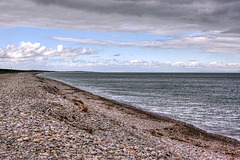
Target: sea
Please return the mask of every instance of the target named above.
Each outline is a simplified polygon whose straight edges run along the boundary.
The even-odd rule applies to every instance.
[[[78,88],[103,97],[119,101],[152,112],[178,120],[186,122],[209,132],[227,136],[240,140],[240,73],[110,73],[88,72],[47,72],[40,75],[41,76],[57,80]]]

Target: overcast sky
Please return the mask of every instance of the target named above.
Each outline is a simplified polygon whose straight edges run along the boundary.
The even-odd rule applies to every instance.
[[[6,1],[0,1],[0,68],[29,69],[60,70],[97,71],[138,72],[240,72],[240,0],[200,0],[196,1],[190,0],[8,0]]]

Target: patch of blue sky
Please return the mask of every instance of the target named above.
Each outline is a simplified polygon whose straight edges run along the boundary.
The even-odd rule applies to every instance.
[[[238,54],[230,54],[233,56],[226,56],[226,53],[211,53],[205,52],[199,49],[160,49],[137,47],[120,47],[114,46],[110,47],[94,45],[86,45],[75,42],[61,41],[55,40],[51,38],[54,37],[81,38],[98,39],[96,40],[127,41],[147,41],[166,40],[174,37],[161,36],[152,34],[145,32],[128,33],[122,32],[98,32],[87,30],[82,31],[74,30],[67,30],[54,28],[54,29],[45,28],[29,27],[16,27],[14,28],[0,28],[0,47],[4,48],[8,45],[14,45],[18,46],[20,42],[24,41],[34,43],[40,43],[50,48],[57,49],[57,45],[61,44],[65,47],[78,48],[91,48],[94,50],[98,51],[98,54],[89,56],[90,55],[81,55],[81,59],[94,59],[98,58],[98,56],[104,59],[111,59],[131,60],[135,59],[148,60],[153,60],[161,62],[172,61],[181,61],[186,62],[190,60],[195,60],[199,62],[218,62],[220,63],[224,61],[226,63],[234,62],[239,63],[238,58],[239,60]],[[186,34],[191,35],[204,34],[211,33],[215,33],[215,31],[211,31],[205,32],[200,31],[198,32],[190,32]],[[113,56],[115,55],[121,55],[119,56]]]
[[[57,44],[62,44],[66,47],[72,47],[74,48],[79,46],[79,44],[78,43],[58,41],[57,40],[53,40],[52,37],[56,37],[77,38],[85,38],[101,40],[122,41],[148,41],[163,40],[170,39],[173,37],[155,35],[145,32],[130,33],[122,32],[98,32],[87,30],[80,31],[76,30],[67,30],[55,28],[53,29],[48,28],[26,27],[16,27],[12,28],[0,28],[0,35],[1,39],[0,43],[0,47],[5,47],[10,44],[17,45],[22,41],[34,43],[41,43],[42,45],[46,45],[47,47],[56,48]]]
[[[182,49],[155,49],[151,48],[131,47],[105,47],[98,55],[105,59],[107,58],[111,58],[125,60],[130,60],[139,59],[148,61],[151,60],[162,62],[171,61],[186,61],[194,59],[195,60],[205,61],[207,59],[202,58],[201,55],[202,54],[200,50],[194,49],[190,49],[186,50]],[[119,56],[114,56],[114,55],[118,55]]]
[[[15,45],[17,46],[22,41],[34,43],[39,43],[42,45],[56,49],[57,45],[65,43],[64,44],[65,47],[69,47],[76,46],[77,48],[77,45],[71,42],[64,42],[58,43],[60,42],[52,39],[50,38],[56,36],[63,37],[67,37],[68,34],[73,35],[74,35],[78,32],[71,30],[56,29],[29,27],[16,27],[14,28],[0,28],[0,35],[1,39],[0,43],[0,47],[5,47],[8,45]]]

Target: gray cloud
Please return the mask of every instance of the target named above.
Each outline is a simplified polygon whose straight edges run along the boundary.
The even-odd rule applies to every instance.
[[[26,26],[30,25],[44,27],[53,27],[77,29],[88,29],[112,31],[147,31],[164,34],[169,33],[175,33],[193,31],[202,31],[209,30],[230,31],[239,33],[239,30],[235,30],[236,26],[240,26],[240,1],[210,0],[193,1],[191,0],[170,0],[166,1],[160,0],[108,0],[66,0],[11,0],[4,2],[0,2],[0,26],[14,26],[19,25]],[[127,28],[122,26],[128,24],[136,25],[136,28]]]
[[[154,34],[166,35],[175,37],[175,39],[160,41],[156,41],[126,42],[91,39],[84,39],[55,37],[56,40],[71,41],[85,44],[109,46],[117,46],[150,47],[164,49],[201,49],[207,52],[213,52],[217,53],[221,52],[230,53],[240,53],[240,40],[239,36],[240,32],[240,1],[238,0],[202,0],[198,1],[186,0],[97,0],[31,0],[9,0],[0,2],[0,27],[31,26],[51,28],[58,28],[84,30],[109,31],[122,32],[148,32]],[[80,53],[71,49],[69,50],[65,49],[65,56],[74,57]],[[2,59],[10,58],[6,53],[6,49],[0,49]],[[188,32],[198,32],[200,31],[205,32],[203,34],[188,36]],[[22,54],[22,59],[29,59],[33,53],[26,55]],[[216,33],[209,33],[206,31],[213,31]],[[90,54],[95,51],[89,51]]]
[[[112,56],[116,56],[114,57],[120,56],[120,54],[115,54]]]
[[[99,1],[93,0],[82,1],[74,0],[48,0],[50,1],[44,0],[31,0],[34,2],[45,5],[53,5],[60,6],[64,8],[68,8],[87,11],[88,12],[94,12],[104,14],[120,14],[130,16],[155,16],[159,17],[160,16],[164,16],[164,14],[170,15],[174,15],[178,13],[184,14],[183,10],[182,10],[184,6],[178,2],[177,3],[177,4],[182,6],[183,7],[175,8],[172,4],[159,1],[155,1],[151,0],[149,1],[137,0],[133,1],[119,0],[97,0]],[[174,7],[175,9],[174,13],[172,13],[171,9],[173,9]],[[189,5],[189,0],[188,3]]]

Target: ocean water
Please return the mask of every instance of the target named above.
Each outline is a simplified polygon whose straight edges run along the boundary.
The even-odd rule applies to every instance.
[[[215,133],[231,137],[240,140],[240,74],[228,73],[224,74],[218,73],[106,73],[84,72],[50,72],[40,75],[42,76],[61,81],[68,84],[90,92],[101,96],[119,101],[153,112],[192,124],[209,132]]]

